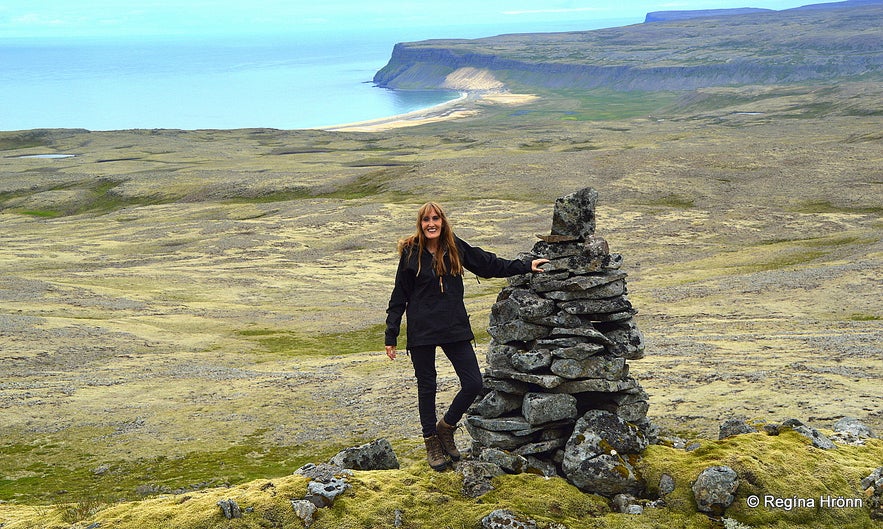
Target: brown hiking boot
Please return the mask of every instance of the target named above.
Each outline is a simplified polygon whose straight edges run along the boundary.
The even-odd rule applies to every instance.
[[[437,425],[437,435],[445,452],[454,461],[458,461],[461,459],[461,455],[454,441],[454,433],[457,427],[455,424],[454,426],[448,425],[442,418]]]
[[[427,461],[430,467],[437,471],[444,471],[448,464],[445,452],[437,434],[432,436],[423,438],[424,440],[427,452]]]

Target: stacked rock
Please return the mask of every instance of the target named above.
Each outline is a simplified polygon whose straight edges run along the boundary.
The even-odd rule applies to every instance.
[[[595,235],[596,190],[587,188],[556,200],[550,236],[541,236],[529,254],[534,258],[549,258],[543,273],[512,277],[491,309],[489,332],[491,336],[484,379],[486,393],[470,410],[465,424],[473,439],[473,452],[479,454],[485,449],[495,449],[526,457],[530,465],[548,475],[561,473],[582,490],[608,495],[640,492],[642,483],[633,467],[637,454],[647,446],[653,428],[647,417],[648,395],[630,373],[626,360],[644,357],[644,340],[633,319],[636,312],[627,298],[626,273],[620,270],[623,257],[609,252],[607,241]]]

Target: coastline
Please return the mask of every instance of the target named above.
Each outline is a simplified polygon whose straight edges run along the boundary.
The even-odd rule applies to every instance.
[[[469,101],[474,101],[478,98],[476,94],[468,91],[461,91],[457,98],[433,106],[404,113],[368,120],[339,124],[326,127],[315,127],[319,130],[343,132],[375,132],[456,118],[474,114],[474,110],[459,106]]]
[[[434,106],[405,113],[375,119],[316,128],[320,130],[339,132],[380,132],[394,129],[463,118],[475,115],[481,112],[477,105],[494,104],[518,105],[527,103],[539,98],[531,94],[512,94],[504,91],[470,90],[463,90],[458,98]]]

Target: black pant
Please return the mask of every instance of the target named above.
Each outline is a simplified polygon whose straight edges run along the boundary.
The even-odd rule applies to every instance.
[[[472,344],[468,341],[440,344],[443,351],[452,364],[459,379],[461,387],[444,416],[444,421],[450,425],[455,425],[462,417],[481,391],[483,386],[482,377]],[[435,363],[436,345],[409,348],[417,382],[418,394],[418,407],[423,436],[428,437],[436,433],[436,414],[437,373]]]

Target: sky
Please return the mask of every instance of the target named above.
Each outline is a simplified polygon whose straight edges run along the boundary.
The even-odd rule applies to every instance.
[[[294,31],[305,32],[339,31],[354,28],[436,27],[481,24],[505,27],[534,22],[631,19],[631,23],[640,23],[647,12],[652,11],[754,7],[780,10],[823,1],[819,0],[600,0],[449,0],[439,1],[362,0],[4,0],[0,4],[0,38],[65,37],[176,36],[240,34],[282,34]]]

